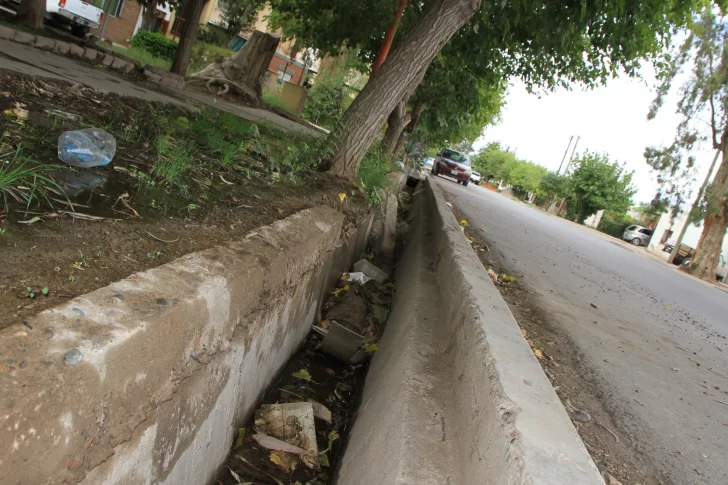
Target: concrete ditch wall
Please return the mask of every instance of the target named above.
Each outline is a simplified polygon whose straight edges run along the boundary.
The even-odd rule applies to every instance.
[[[339,485],[399,484],[436,485],[492,484],[497,485],[601,485],[605,484],[553,389],[528,346],[506,304],[487,275],[441,195],[428,182],[417,203],[409,241],[396,273],[397,293],[389,320],[368,376],[362,402],[339,473]]]
[[[364,250],[371,217],[360,230],[343,233],[344,215],[334,209],[319,206],[255,231],[260,235],[193,254],[118,282],[41,313],[29,320],[0,332],[0,470],[1,484],[83,483],[88,485],[187,484],[202,485],[210,482],[228,452],[236,426],[251,413],[261,395],[307,334],[330,284]],[[72,366],[74,358],[76,349],[84,359]]]

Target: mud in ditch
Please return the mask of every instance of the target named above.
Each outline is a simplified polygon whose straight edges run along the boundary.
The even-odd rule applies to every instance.
[[[381,335],[391,306],[394,285],[369,281],[363,286],[353,282],[341,280],[324,306],[321,319],[308,336],[301,350],[292,357],[279,377],[265,394],[255,415],[241,427],[216,482],[225,485],[235,485],[242,483],[260,485],[323,485],[334,483],[339,459],[344,451],[346,439],[359,404],[371,353],[376,351],[376,343]],[[331,413],[330,423],[318,415],[314,418],[316,449],[312,455],[302,455],[264,447],[260,436],[274,434],[281,429],[266,429],[265,415],[274,411],[264,405],[303,403],[310,401],[318,403]],[[322,345],[325,338],[322,334],[343,315],[341,309],[359,308],[355,315],[347,315],[346,326],[353,328],[351,322],[360,322],[360,333],[365,337],[355,360],[363,359],[355,364],[346,363],[323,352]],[[296,416],[291,415],[281,421],[281,427],[290,428],[284,432],[287,443],[310,450],[310,443],[304,446],[302,435],[308,426]],[[353,298],[360,302],[359,306],[349,304]]]
[[[41,198],[32,186],[33,176],[15,185],[32,197],[30,204],[0,200],[0,285],[0,329],[22,321],[26,316],[178,257],[244,237],[252,229],[289,216],[298,211],[320,205],[328,205],[345,213],[347,225],[355,224],[370,210],[363,196],[334,178],[314,170],[307,157],[310,140],[266,126],[258,126],[227,113],[205,110],[195,114],[174,106],[115,96],[64,83],[27,77],[0,71],[0,158],[0,167],[13,166],[39,167],[55,184]],[[110,166],[78,170],[62,165],[57,158],[57,140],[60,132],[93,126],[102,127],[117,138],[117,154]],[[178,151],[165,151],[165,143],[174,147],[187,143],[192,152],[181,175],[153,171],[160,158],[168,159]],[[343,202],[338,195],[343,192],[348,195]]]
[[[612,416],[602,401],[603,391],[589,371],[582,363],[582,357],[573,342],[556,322],[556,318],[544,311],[539,296],[530,290],[519,274],[510,272],[507,260],[499,253],[496,245],[483,236],[481,232],[465,226],[464,231],[484,267],[492,276],[497,275],[496,287],[504,298],[544,371],[557,393],[592,458],[602,474],[608,473],[624,485],[662,485],[666,483],[652,465],[634,447],[629,437],[620,433]],[[587,411],[591,418],[588,422],[578,421],[584,417],[578,411]],[[460,221],[464,218],[453,206],[452,211]]]

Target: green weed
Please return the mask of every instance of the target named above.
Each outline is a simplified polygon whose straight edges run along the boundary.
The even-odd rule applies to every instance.
[[[190,140],[183,141],[173,140],[168,136],[160,136],[157,141],[157,151],[158,159],[149,174],[156,178],[178,188],[186,195],[187,189],[186,177],[189,171],[194,167],[193,156],[196,148],[194,142]]]
[[[389,182],[387,175],[394,170],[394,160],[390,155],[383,153],[377,149],[371,149],[365,156],[362,161],[359,168],[359,183],[360,189],[369,204],[373,206],[378,206],[382,201],[382,192],[388,186]]]
[[[103,45],[103,47],[138,61],[145,66],[146,64],[166,70],[171,68],[172,61],[159,57],[139,48],[133,47],[126,48],[118,46],[111,46]]]
[[[58,167],[51,165],[36,165],[30,160],[22,156],[22,150],[19,146],[16,150],[5,153],[0,153],[0,193],[5,211],[9,210],[9,204],[13,201],[24,205],[26,213],[32,204],[45,202],[49,207],[54,208],[49,196],[49,192],[65,197],[63,189],[53,180],[47,174]]]

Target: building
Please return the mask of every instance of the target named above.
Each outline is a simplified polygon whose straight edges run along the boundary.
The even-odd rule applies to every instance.
[[[672,212],[666,212],[660,217],[653,230],[653,235],[647,247],[648,251],[667,260],[670,254],[663,251],[663,247],[667,244],[675,245],[677,238],[682,230],[683,226],[688,222],[688,213],[682,212],[673,220],[672,216]],[[683,238],[682,243],[683,244],[696,249],[703,230],[702,223],[700,225],[690,224]],[[728,237],[724,237],[722,247],[721,253],[728,261]]]

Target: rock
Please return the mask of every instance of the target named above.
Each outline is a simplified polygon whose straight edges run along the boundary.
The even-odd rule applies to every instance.
[[[54,52],[64,55],[69,53],[70,49],[70,44],[66,42],[62,41],[56,41]]]
[[[28,45],[35,42],[36,36],[27,32],[17,31],[14,38],[15,42]]]
[[[92,62],[96,62],[98,57],[99,53],[98,51],[94,49],[86,48],[83,55],[84,57]]]
[[[101,64],[105,67],[110,67],[114,61],[115,57],[109,54],[105,54],[101,62]]]
[[[366,259],[363,259],[354,264],[354,270],[363,273],[370,278],[380,283],[384,283],[389,276],[387,272],[375,266]]]
[[[75,307],[71,310],[74,315],[79,316],[85,316],[85,312],[79,308]]]
[[[584,423],[590,422],[592,419],[591,415],[587,412],[585,411],[579,410],[574,413],[573,418],[576,421]]]
[[[66,366],[70,367],[74,367],[83,360],[83,354],[77,349],[71,349],[65,353],[64,358],[64,362]]]
[[[38,48],[44,50],[53,51],[56,46],[56,41],[42,36],[38,36],[35,40],[34,46]]]

